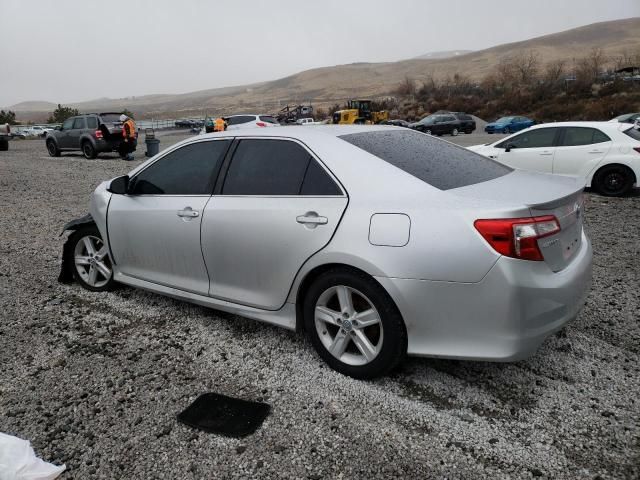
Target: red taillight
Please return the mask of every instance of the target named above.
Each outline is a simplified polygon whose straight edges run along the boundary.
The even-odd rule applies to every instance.
[[[262,122],[256,122],[256,125],[259,127],[265,127],[267,126],[266,123]]]
[[[541,238],[560,232],[560,226],[555,216],[549,214],[548,216],[508,219],[482,219],[474,221],[474,226],[487,242],[500,254],[514,258],[538,261],[542,261],[543,257],[537,242]]]
[[[101,130],[100,131],[99,129],[94,132],[96,138],[100,139],[103,138],[103,134]]]

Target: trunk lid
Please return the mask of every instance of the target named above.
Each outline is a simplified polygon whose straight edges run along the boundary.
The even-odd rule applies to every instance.
[[[580,249],[582,242],[584,204],[583,193],[584,183],[580,179],[558,175],[541,174],[519,170],[515,170],[511,173],[489,181],[450,190],[449,193],[475,201],[478,207],[503,212],[497,218],[508,217],[510,211],[519,216],[526,212],[532,217],[554,215],[560,224],[560,231],[554,234],[538,240],[538,245],[546,263],[554,272],[560,271],[570,264],[575,255]]]

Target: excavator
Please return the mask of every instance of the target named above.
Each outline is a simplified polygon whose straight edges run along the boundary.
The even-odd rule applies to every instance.
[[[332,119],[332,124],[376,124],[389,119],[389,115],[388,111],[371,111],[371,100],[350,100],[346,103],[348,108],[334,112]]]

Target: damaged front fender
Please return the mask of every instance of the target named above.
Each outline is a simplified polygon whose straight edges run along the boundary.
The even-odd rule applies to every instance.
[[[74,267],[73,254],[73,247],[70,235],[66,240],[63,246],[61,269],[58,279],[59,282],[65,284],[69,284],[73,282],[74,276],[73,271]],[[89,225],[96,225],[91,213],[84,216],[70,221],[65,224],[60,235],[61,236],[67,231],[75,231],[82,227]]]

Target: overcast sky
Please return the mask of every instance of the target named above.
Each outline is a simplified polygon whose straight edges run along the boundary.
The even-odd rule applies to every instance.
[[[228,0],[63,0],[51,1],[0,0],[0,105],[8,106],[26,100],[67,102],[158,93],[176,93],[276,79],[310,68],[356,62],[396,61],[434,51],[462,49],[478,50],[503,43],[522,40],[595,22],[640,16],[640,0],[537,0],[501,2],[472,0],[423,1],[405,0]]]

